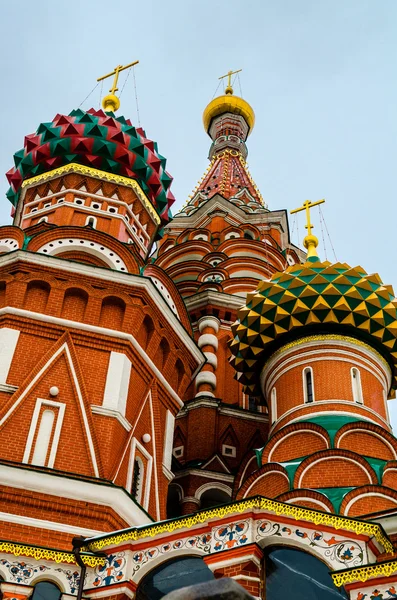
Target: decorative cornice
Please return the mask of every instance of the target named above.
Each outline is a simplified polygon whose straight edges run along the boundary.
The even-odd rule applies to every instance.
[[[26,545],[22,545],[17,543],[5,541],[0,541],[0,552],[11,554],[15,556],[22,556],[31,557],[37,560],[49,560],[58,563],[77,564],[73,553],[69,552],[41,547]],[[85,565],[93,568],[97,566],[104,565],[106,560],[104,557],[93,556],[82,552],[81,557]]]
[[[338,587],[350,583],[354,583],[358,581],[365,582],[369,579],[372,579],[376,577],[388,577],[397,571],[397,560],[390,561],[384,562],[368,566],[330,573],[334,583]]]
[[[77,173],[132,188],[150,214],[158,226],[160,223],[160,218],[139,185],[135,180],[115,174],[93,168],[75,163],[71,163],[55,169],[30,178],[23,181],[21,185],[22,189],[30,187],[69,173]]]
[[[375,538],[387,552],[393,552],[393,545],[384,532],[382,527],[376,524],[312,510],[280,502],[259,496],[256,496],[250,499],[211,509],[198,512],[193,515],[157,524],[124,530],[114,535],[97,537],[87,541],[87,548],[94,552],[110,545],[114,545],[129,541],[133,541],[147,537],[152,537],[165,533],[170,533],[185,528],[190,528],[203,523],[207,524],[210,519],[229,517],[234,514],[241,514],[248,510],[263,510],[271,512],[277,515],[283,515],[292,517],[297,520],[307,521],[319,525],[326,525],[338,529],[343,529],[357,534]]]

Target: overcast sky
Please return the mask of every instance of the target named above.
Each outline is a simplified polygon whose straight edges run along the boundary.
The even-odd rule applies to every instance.
[[[214,95],[219,77],[231,69],[243,68],[240,79],[244,98],[250,102],[256,113],[256,126],[248,141],[250,171],[270,209],[293,209],[307,199],[327,198],[323,211],[337,259],[379,273],[384,281],[397,287],[395,259],[397,124],[397,0],[161,0],[79,0],[41,0],[12,2],[1,0],[0,49],[2,92],[0,170],[4,173],[13,165],[12,154],[23,146],[23,136],[34,131],[40,123],[78,107],[96,84],[96,78],[112,70],[116,65],[141,60],[135,70],[140,118],[148,136],[157,141],[174,181],[173,188],[177,201],[173,208],[181,206],[205,170],[210,142],[202,127],[202,111]],[[132,74],[124,87],[119,114],[138,121]],[[10,223],[10,205],[4,195],[8,187],[4,176],[1,185],[0,223]],[[100,85],[81,108],[99,107]],[[315,232],[321,238],[317,209],[314,213]],[[392,417],[397,429],[397,399]],[[303,216],[299,216],[299,234],[303,235]],[[327,257],[333,259],[332,249],[328,242]],[[292,242],[298,243],[296,225]],[[127,75],[120,75],[120,90]],[[320,242],[320,255],[326,256]]]

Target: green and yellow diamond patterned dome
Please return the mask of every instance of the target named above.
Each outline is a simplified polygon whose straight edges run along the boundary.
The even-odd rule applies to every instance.
[[[247,294],[247,304],[239,310],[238,319],[232,327],[234,338],[229,344],[232,354],[231,363],[237,372],[237,379],[245,385],[246,392],[252,395],[260,395],[259,379],[262,367],[274,350],[291,340],[313,333],[343,332],[365,341],[381,352],[392,368],[392,388],[397,389],[397,304],[392,287],[383,284],[378,274],[369,275],[360,267],[353,268],[344,263],[321,262],[318,258],[311,256],[306,263],[289,267],[286,271],[275,273],[269,281],[262,281],[255,292]]]

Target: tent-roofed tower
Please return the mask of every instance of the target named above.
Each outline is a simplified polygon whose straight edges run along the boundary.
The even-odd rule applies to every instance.
[[[249,448],[259,444],[266,438],[268,417],[238,382],[233,380],[233,371],[228,362],[228,342],[232,335],[230,327],[246,294],[255,290],[260,280],[269,278],[275,272],[299,261],[300,251],[290,243],[287,216],[285,210],[271,211],[267,209],[246,165],[248,135],[253,131],[255,119],[254,111],[247,101],[233,94],[233,90],[228,86],[225,94],[212,100],[204,110],[203,118],[204,128],[211,138],[210,165],[193,197],[165,228],[163,238],[160,242],[155,264],[167,272],[184,298],[195,333],[195,339],[207,358],[207,362],[185,395],[185,408],[177,418],[174,445],[177,473],[172,487],[177,484],[183,487],[182,509],[185,514],[211,502],[215,503],[232,495],[231,483],[235,469]],[[199,467],[204,477],[200,484],[195,474]],[[205,433],[197,426],[205,423]],[[207,493],[201,498],[204,483]]]

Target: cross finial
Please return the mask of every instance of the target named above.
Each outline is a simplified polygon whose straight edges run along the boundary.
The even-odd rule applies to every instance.
[[[110,94],[104,97],[102,103],[103,109],[107,112],[114,112],[119,109],[120,104],[120,100],[114,93],[119,90],[117,86],[119,74],[123,71],[134,66],[140,62],[136,61],[124,66],[120,65],[115,68],[112,72],[97,79],[98,82],[108,78],[109,77],[114,76],[113,84],[110,90],[109,89]]]
[[[225,91],[226,94],[233,94],[233,89],[231,85],[231,79],[232,75],[236,74],[242,71],[242,69],[238,69],[240,70],[233,71],[231,70],[226,74],[220,77],[219,76],[219,80],[223,79],[226,77],[228,77],[228,82]]]
[[[325,198],[314,202],[306,200],[301,207],[291,210],[289,214],[294,214],[306,210],[306,222],[305,227],[308,231],[303,241],[304,245],[308,251],[307,258],[309,259],[317,256],[316,249],[318,245],[318,241],[317,237],[312,234],[312,230],[314,227],[311,222],[310,217],[310,209],[315,206],[319,205],[325,202]]]

